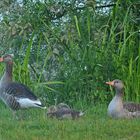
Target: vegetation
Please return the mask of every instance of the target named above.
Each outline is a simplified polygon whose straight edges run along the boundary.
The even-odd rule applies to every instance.
[[[41,116],[43,112],[34,110],[31,116],[33,116],[28,121],[18,122],[8,120],[9,117],[8,110],[2,109],[1,117],[0,121],[2,126],[1,135],[0,139],[17,139],[23,137],[23,139],[45,139],[46,134],[49,139],[62,139],[63,135],[65,139],[92,139],[93,135],[97,139],[114,139],[114,135],[116,139],[131,139],[131,135],[134,139],[138,139],[139,135],[137,132],[139,127],[138,123],[139,120],[128,121],[128,120],[117,121],[106,118],[106,114],[97,107],[98,113],[94,115],[94,107],[91,111],[88,106],[93,106],[100,103],[106,106],[111,99],[114,94],[110,94],[110,89],[105,85],[105,81],[116,79],[120,79],[124,81],[125,85],[125,100],[140,102],[140,40],[140,17],[140,4],[139,0],[102,0],[104,1],[96,0],[69,0],[23,0],[19,1],[15,0],[3,0],[0,4],[0,43],[0,56],[6,53],[12,53],[15,55],[14,60],[14,80],[21,82],[27,85],[45,102],[47,106],[56,102],[64,102],[79,109],[90,110],[84,118],[77,121],[67,121],[47,120]],[[2,75],[4,70],[4,65],[0,64],[0,75]],[[19,134],[13,136],[14,131]],[[23,133],[28,133],[26,137]],[[38,115],[35,121],[36,113]],[[4,108],[2,104],[0,108]],[[101,115],[97,114],[101,111]],[[10,131],[6,129],[10,127]],[[102,135],[99,134],[101,130]],[[56,136],[57,133],[61,135]],[[105,111],[106,107],[103,107]]]
[[[40,96],[47,98],[47,102],[52,103],[54,102],[54,98],[57,98],[59,102],[64,101],[68,103],[73,104],[80,100],[85,103],[89,104],[99,102],[103,102],[105,103],[109,101],[112,95],[107,98],[107,88],[104,82],[108,80],[117,79],[115,78],[121,79],[125,82],[126,88],[126,100],[133,100],[139,103],[140,99],[139,92],[140,88],[139,84],[140,68],[140,63],[139,59],[140,53],[139,44],[139,32],[140,28],[139,23],[139,2],[129,0],[126,2],[120,0],[118,1],[85,1],[87,2],[82,1],[78,3],[78,1],[44,1],[46,2],[36,1],[37,2],[23,0],[21,3],[14,1],[10,2],[5,0],[1,5],[2,18],[0,23],[1,37],[1,54],[10,53],[14,53],[16,58],[15,63],[14,78],[18,81],[25,83],[30,86],[35,90],[39,91]]]
[[[29,116],[25,119],[20,121],[14,120],[12,118],[11,112],[7,111],[7,109],[2,108],[0,118],[0,139],[13,140],[20,140],[18,139],[25,140],[47,140],[45,139],[52,140],[94,140],[92,139],[99,140],[119,140],[124,139],[135,140],[139,140],[140,134],[139,132],[140,126],[139,127],[140,120],[132,119],[134,120],[115,120],[111,119],[106,116],[106,111],[105,106],[99,105],[95,107],[93,106],[92,105],[91,109],[88,109],[85,116],[77,120],[59,120],[46,118],[46,116],[44,116],[44,112],[41,110],[29,110],[25,113]]]

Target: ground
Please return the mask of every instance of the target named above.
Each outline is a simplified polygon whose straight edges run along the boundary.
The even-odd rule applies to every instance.
[[[1,111],[0,116],[0,140],[54,140],[139,140],[140,138],[140,119],[126,120],[128,119],[120,120],[115,120],[108,117],[106,113],[106,105],[91,106],[86,110],[85,115],[77,120],[64,120],[50,119],[46,117],[46,110],[30,109],[32,110],[24,110],[21,112],[17,112],[22,114],[25,118],[20,120],[13,118],[11,111],[6,107],[3,105],[0,106]]]

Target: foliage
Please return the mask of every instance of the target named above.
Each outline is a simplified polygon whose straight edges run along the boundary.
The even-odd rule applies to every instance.
[[[116,1],[107,1],[103,2],[93,1],[48,1],[42,2],[38,0],[37,2],[23,0],[23,4],[20,4],[16,1],[9,5],[9,9],[2,7],[2,19],[0,23],[1,54],[8,53],[15,53],[15,60],[14,79],[27,84],[41,96],[47,98],[47,102],[52,103],[56,97],[59,102],[62,101],[72,104],[93,104],[99,102],[108,102],[112,95],[108,96],[108,89],[104,82],[108,80],[121,79],[125,82],[126,96],[125,96],[127,100],[133,100],[139,103],[140,99],[139,93],[140,89],[140,65],[139,32],[140,28],[139,23],[139,2],[130,0],[126,2],[122,0]],[[0,66],[1,69],[4,68]]]

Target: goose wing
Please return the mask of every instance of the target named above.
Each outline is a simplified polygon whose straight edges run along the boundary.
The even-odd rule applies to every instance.
[[[28,98],[32,100],[37,100],[37,98],[29,88],[23,84],[17,83],[11,82],[13,83],[10,83],[6,85],[2,88],[2,92],[6,92],[5,93],[10,95],[11,96],[18,98]]]
[[[124,108],[129,111],[132,112],[140,111],[140,104],[131,102],[125,102],[123,105]]]

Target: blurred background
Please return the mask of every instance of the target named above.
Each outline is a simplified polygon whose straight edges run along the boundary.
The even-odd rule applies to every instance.
[[[108,104],[113,95],[109,87],[105,85],[105,82],[114,79],[120,79],[124,81],[125,85],[125,99],[140,102],[140,15],[140,5],[139,0],[126,0],[128,1],[120,0],[1,0],[0,5],[0,56],[10,53],[14,54],[14,66],[13,79],[29,86],[35,93],[38,96],[48,104],[53,104],[57,102],[64,102],[72,105],[84,106],[93,105],[99,103],[103,103]],[[2,76],[4,69],[4,65],[0,63],[0,76]]]

